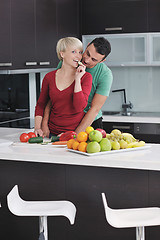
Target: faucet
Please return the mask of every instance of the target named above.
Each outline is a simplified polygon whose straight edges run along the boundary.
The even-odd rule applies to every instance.
[[[127,103],[126,98],[126,93],[125,89],[118,89],[116,90],[112,90],[112,92],[118,92],[122,91],[124,95],[124,103],[122,104],[122,108],[123,110],[122,115],[127,116],[131,115],[131,112],[128,110],[133,108],[133,104],[129,101],[129,103]]]

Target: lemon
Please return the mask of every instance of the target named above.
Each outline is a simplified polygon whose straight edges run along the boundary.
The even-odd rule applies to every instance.
[[[90,132],[94,130],[95,129],[91,126],[88,126],[85,130],[85,132],[89,134]]]

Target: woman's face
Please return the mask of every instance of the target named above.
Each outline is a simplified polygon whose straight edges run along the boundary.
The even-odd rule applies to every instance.
[[[76,68],[78,65],[78,60],[79,62],[82,58],[82,50],[75,47],[68,47],[65,52],[61,52],[61,55],[63,59],[63,63],[71,66]]]

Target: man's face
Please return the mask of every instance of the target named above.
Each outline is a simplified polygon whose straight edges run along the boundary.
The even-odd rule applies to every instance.
[[[88,46],[83,54],[82,59],[82,63],[88,68],[93,68],[97,63],[105,61],[105,60],[106,59],[102,60],[105,56],[106,55],[102,55],[96,52],[96,50],[94,46],[94,44],[92,44]]]

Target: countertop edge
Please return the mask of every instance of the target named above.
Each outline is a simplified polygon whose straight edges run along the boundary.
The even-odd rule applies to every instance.
[[[107,115],[103,115],[103,122],[126,122],[130,123],[128,122],[133,123],[153,123],[160,124],[160,118],[158,117],[148,117],[132,116],[117,116]]]

